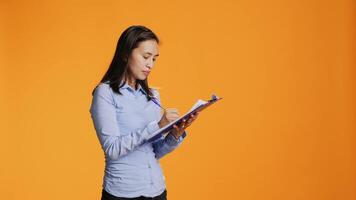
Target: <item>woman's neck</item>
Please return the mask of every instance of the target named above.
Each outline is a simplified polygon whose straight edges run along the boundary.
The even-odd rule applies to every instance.
[[[136,84],[137,82],[135,78],[128,78],[127,81],[128,85],[134,89],[136,90],[137,88],[136,89]]]
[[[136,88],[137,82],[137,81],[135,77],[128,71],[127,70],[124,74],[123,80],[125,80],[129,86],[135,90],[138,88]]]

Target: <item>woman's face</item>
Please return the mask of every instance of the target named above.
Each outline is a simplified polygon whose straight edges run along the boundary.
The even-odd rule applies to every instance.
[[[132,78],[136,80],[145,80],[148,76],[153,67],[158,56],[159,55],[158,50],[158,45],[156,41],[154,40],[147,40],[139,43],[138,47],[133,50],[129,58],[128,62],[130,73],[130,78]]]

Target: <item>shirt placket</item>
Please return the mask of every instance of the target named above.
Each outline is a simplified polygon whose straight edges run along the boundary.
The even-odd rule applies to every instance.
[[[151,161],[150,163],[150,157],[149,153],[150,154],[147,149],[148,148],[144,148],[145,154],[147,155],[146,158],[146,165],[148,173],[149,181],[149,182],[152,188],[153,186],[154,188],[153,174]],[[136,90],[138,91],[132,91],[132,93],[135,98],[135,103],[137,103],[139,97],[142,95],[140,90]]]
[[[149,152],[146,151],[146,156],[147,154],[146,158],[147,158],[146,162],[147,162],[148,173],[149,181],[152,188],[154,185],[153,177],[152,164],[150,162],[149,156]]]

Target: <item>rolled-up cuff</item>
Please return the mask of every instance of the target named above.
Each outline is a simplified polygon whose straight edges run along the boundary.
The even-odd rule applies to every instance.
[[[177,140],[172,134],[168,134],[165,139],[167,144],[171,146],[175,146],[182,142],[182,141],[186,136],[186,132],[184,132]]]

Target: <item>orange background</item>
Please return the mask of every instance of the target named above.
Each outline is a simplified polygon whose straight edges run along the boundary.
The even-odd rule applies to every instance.
[[[122,31],[130,25],[141,24],[151,28],[161,39],[160,56],[150,77],[151,86],[160,86],[162,101],[165,107],[176,107],[184,114],[198,98],[208,99],[213,92],[225,99],[204,112],[189,129],[189,134],[182,146],[161,160],[167,182],[169,200],[241,199],[246,200],[292,200],[296,199],[311,200],[356,200],[356,151],[355,147],[356,119],[355,0],[339,0],[285,1],[281,0],[205,1],[113,1],[74,1],[2,0],[0,4],[0,33],[1,133],[0,198],[8,200],[33,199],[39,200],[100,199],[104,160],[89,113],[92,89],[106,71],[115,50],[117,41]]]

